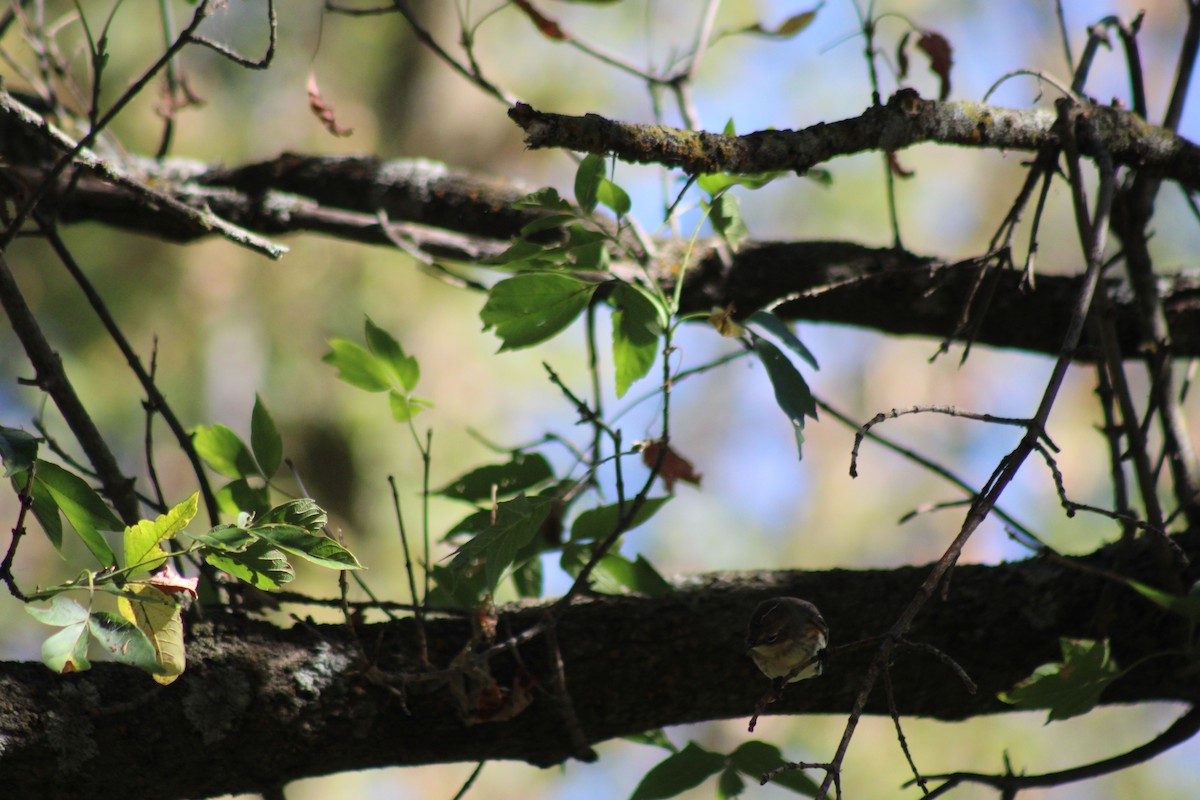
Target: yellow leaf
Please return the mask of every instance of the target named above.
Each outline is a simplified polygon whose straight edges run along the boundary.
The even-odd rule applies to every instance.
[[[144,599],[135,600],[123,596],[118,599],[119,613],[145,633],[154,647],[157,660],[165,672],[152,676],[159,684],[168,685],[178,678],[185,670],[185,655],[181,614],[181,607],[174,597],[150,585],[131,582],[125,586],[127,591]]]

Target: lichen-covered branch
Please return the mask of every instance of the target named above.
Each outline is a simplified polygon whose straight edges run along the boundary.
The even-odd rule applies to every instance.
[[[508,114],[524,131],[529,148],[559,148],[618,157],[626,162],[662,164],[692,174],[727,172],[749,174],[784,170],[800,174],[832,158],[872,151],[894,151],[925,142],[979,148],[1033,152],[1060,144],[1054,110],[1013,110],[964,101],[946,103],[922,99],[910,88],[896,93],[887,104],[869,108],[859,117],[815,125],[800,131],[775,130],[732,136],[609,120],[593,113],[578,117],[540,112],[525,104],[516,104]],[[1115,107],[1093,105],[1081,107],[1075,121],[1089,132],[1080,138],[1080,154],[1091,157],[1105,149],[1117,165],[1132,167],[1174,181],[1190,191],[1200,190],[1200,148],[1169,130],[1149,125],[1135,114]]]

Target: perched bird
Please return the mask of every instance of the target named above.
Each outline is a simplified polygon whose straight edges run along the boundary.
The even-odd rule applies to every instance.
[[[829,629],[817,608],[810,602],[793,597],[780,597],[761,602],[751,617],[746,638],[747,651],[763,674],[772,679],[785,678],[788,683],[820,675],[822,666],[820,659],[812,660],[827,646]]]

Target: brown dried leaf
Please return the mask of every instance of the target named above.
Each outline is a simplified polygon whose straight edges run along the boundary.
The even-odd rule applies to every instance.
[[[164,569],[144,580],[137,582],[150,585],[155,587],[165,594],[171,595],[179,593],[187,593],[193,598],[197,597],[198,577],[186,578],[177,573],[171,565],[167,564]]]
[[[952,48],[947,39],[939,33],[932,31],[925,31],[917,42],[917,47],[925,53],[930,58],[930,70],[938,75],[941,80],[941,86],[939,94],[939,100],[944,101],[949,97],[951,87],[950,72],[952,65]]]
[[[668,492],[673,492],[675,483],[680,480],[698,487],[703,476],[696,472],[691,462],[679,455],[674,449],[667,445],[660,467],[658,477],[661,478]],[[660,441],[654,441],[646,444],[642,451],[644,464],[652,468],[659,460],[659,454],[664,444]]]
[[[552,40],[559,41],[567,41],[571,38],[564,32],[557,22],[545,16],[527,0],[513,0],[513,4],[527,15],[543,35]]]
[[[897,156],[896,151],[888,151],[886,154],[889,167],[894,175],[903,179],[911,178],[915,173],[911,170],[904,168],[900,163]]]
[[[311,111],[321,122],[324,128],[334,136],[345,137],[353,134],[353,129],[342,127],[337,121],[332,107],[323,99],[313,71],[310,72],[307,83],[307,90]]]
[[[738,338],[746,334],[746,329],[732,319],[736,308],[732,303],[724,309],[715,310],[709,317],[709,322],[723,337]]]
[[[907,31],[902,37],[897,46],[896,55],[898,73],[897,77],[900,79],[907,77],[908,73],[909,61],[906,48],[912,31]]]

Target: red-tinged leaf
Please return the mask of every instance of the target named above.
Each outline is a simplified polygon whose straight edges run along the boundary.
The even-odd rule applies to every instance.
[[[950,74],[952,63],[952,47],[946,38],[940,34],[932,31],[925,31],[917,42],[917,47],[927,54],[930,60],[930,70],[938,75],[941,81],[939,100],[944,101],[949,97],[951,87]]]
[[[182,592],[190,594],[193,598],[197,597],[198,578],[194,577],[190,578],[184,577],[177,573],[171,565],[167,564],[161,572],[152,575],[141,582],[155,587],[165,594],[170,595]]]
[[[907,53],[907,45],[911,35],[911,31],[907,31],[902,37],[897,45],[896,54],[897,67],[898,73],[897,77],[901,79],[907,77],[908,73],[909,61]]]
[[[681,481],[699,486],[702,475],[696,472],[692,464],[667,445],[666,450],[661,456],[661,463],[658,476],[662,479],[668,492],[673,492],[675,483]],[[644,464],[652,468],[659,463],[660,453],[664,446],[661,441],[653,441],[646,444],[642,451]]]
[[[332,107],[323,98],[316,80],[315,72],[310,71],[307,83],[307,91],[311,110],[328,132],[335,136],[345,137],[353,134],[353,129],[341,126],[337,121]]]
[[[527,15],[543,35],[552,40],[559,41],[568,41],[570,38],[555,21],[545,16],[527,0],[513,0],[513,4]]]
[[[905,179],[913,177],[914,172],[903,167],[900,163],[895,151],[888,151],[886,155],[890,169],[895,176]]]

